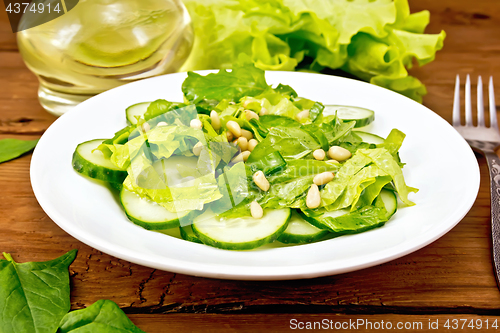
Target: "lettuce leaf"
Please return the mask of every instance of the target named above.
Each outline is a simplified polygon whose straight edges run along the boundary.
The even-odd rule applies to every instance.
[[[376,148],[374,149],[360,149],[348,160],[341,167],[336,174],[334,179],[325,186],[321,191],[321,206],[330,211],[342,209],[351,206],[351,210],[355,209],[359,200],[363,203],[371,203],[379,193],[383,186],[392,181],[397,192],[402,201],[410,206],[415,204],[408,199],[409,192],[416,192],[417,190],[406,185],[401,168],[398,162],[390,152],[384,148]]]
[[[420,81],[409,75],[408,71],[412,66],[413,58],[421,66],[433,60],[437,51],[443,47],[445,33],[433,34],[423,34],[429,21],[429,11],[410,14],[408,0],[274,0],[270,1],[254,0],[230,0],[220,1],[184,0],[191,16],[197,37],[192,51],[182,70],[194,70],[220,68],[231,68],[243,53],[259,68],[266,70],[292,70],[300,68],[319,70],[324,68],[341,69],[369,82],[397,91],[420,102],[427,91]]]
[[[398,163],[389,152],[385,149],[381,148],[381,149],[362,150],[358,150],[359,154],[366,157],[372,161],[375,165],[386,173],[391,176],[393,182],[396,190],[400,198],[406,205],[411,206],[416,205],[408,199],[409,192],[418,192],[418,190],[414,188],[407,186],[405,182],[403,174],[401,168]]]

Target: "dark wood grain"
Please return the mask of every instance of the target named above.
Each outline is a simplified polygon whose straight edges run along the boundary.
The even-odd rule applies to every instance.
[[[500,311],[500,294],[496,285],[492,269],[489,218],[489,187],[485,158],[478,156],[481,172],[481,186],[477,200],[467,216],[450,232],[425,248],[388,263],[356,272],[308,280],[273,282],[228,281],[202,278],[156,270],[128,262],[100,252],[78,241],[59,228],[42,210],[34,197],[29,178],[29,167],[31,155],[27,154],[19,159],[0,165],[0,251],[10,252],[17,261],[39,261],[52,259],[74,248],[80,251],[71,268],[72,309],[85,307],[100,299],[111,299],[118,303],[136,324],[149,333],[171,331],[196,332],[253,332],[261,330],[288,331],[290,318],[299,318],[304,321],[331,318],[338,321],[363,318],[388,321],[418,321],[439,320],[442,324],[447,319],[494,319]],[[432,63],[420,68],[416,67],[410,71],[425,83],[429,92],[424,101],[425,105],[447,120],[451,121],[451,105],[455,75],[479,75],[500,77],[500,2],[492,0],[467,1],[463,0],[411,0],[412,11],[427,9],[432,13],[428,32],[437,33],[443,29],[447,32],[445,47]],[[16,41],[3,11],[0,15],[0,139],[8,137],[31,139],[39,137],[56,118],[42,110],[37,101],[37,79],[25,66],[17,50]]]

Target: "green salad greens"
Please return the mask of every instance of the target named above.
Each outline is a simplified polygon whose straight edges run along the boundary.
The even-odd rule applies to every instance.
[[[131,322],[115,302],[108,300],[99,300],[87,308],[70,312],[70,282],[68,268],[76,257],[78,250],[71,250],[60,257],[46,262],[33,262],[19,263],[15,262],[10,254],[2,253],[7,260],[0,259],[0,332],[5,333],[30,332],[37,333],[58,333],[81,332],[104,333],[114,332],[131,333],[144,333]]]
[[[192,19],[196,37],[194,47],[182,70],[195,70],[221,68],[231,68],[241,54],[247,54],[258,68],[266,70],[307,70],[340,69],[366,81],[401,93],[419,102],[426,93],[425,86],[417,79],[407,73],[415,61],[421,66],[434,60],[436,52],[443,47],[444,31],[439,34],[425,34],[424,31],[429,22],[429,11],[424,11],[411,14],[407,0],[224,0],[184,0]]]
[[[8,138],[0,140],[0,163],[6,162],[21,156],[33,150],[38,142],[38,139],[34,140],[21,140]]]
[[[117,132],[112,138],[91,140],[78,145],[73,157],[73,167],[79,172],[90,177],[106,181],[119,192],[120,200],[126,214],[133,222],[147,229],[178,235],[184,239],[225,249],[241,250],[254,248],[277,240],[282,243],[299,244],[366,230],[383,225],[397,210],[397,196],[404,205],[412,206],[408,193],[418,191],[406,185],[398,152],[406,135],[394,128],[386,139],[357,129],[374,120],[374,111],[350,106],[329,106],[301,97],[289,86],[281,84],[274,88],[267,84],[264,71],[244,59],[230,72],[224,70],[204,76],[190,71],[181,88],[185,98],[183,103],[161,100],[133,105],[125,112],[130,125]]]

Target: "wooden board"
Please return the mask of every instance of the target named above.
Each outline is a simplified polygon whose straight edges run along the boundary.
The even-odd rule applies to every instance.
[[[207,279],[151,269],[104,254],[74,239],[52,222],[39,206],[30,186],[29,173],[30,154],[0,166],[0,251],[11,253],[17,261],[39,261],[52,259],[74,248],[79,250],[78,257],[70,268],[72,288],[72,309],[83,308],[100,299],[111,299],[118,303],[135,323],[148,332],[163,332],[166,326],[173,331],[198,332],[251,332],[266,329],[277,331],[288,330],[291,317],[307,321],[331,318],[337,321],[365,318],[388,321],[419,321],[455,319],[493,320],[500,310],[500,295],[493,274],[491,256],[488,174],[484,158],[478,156],[481,172],[481,187],[476,203],[464,219],[445,236],[419,251],[385,264],[355,272],[316,279],[279,282],[253,282]],[[411,0],[412,11],[427,9],[432,13],[428,31],[437,33],[443,28],[447,33],[445,46],[434,62],[421,68],[414,68],[411,72],[425,83],[429,92],[423,103],[446,120],[451,121],[451,106],[455,75],[472,74],[474,83],[477,75],[500,77],[500,2],[491,0],[466,1],[462,0]],[[37,102],[37,79],[25,66],[17,50],[15,38],[2,11],[0,18],[0,138],[8,137],[31,139],[39,137],[55,118],[43,110]]]

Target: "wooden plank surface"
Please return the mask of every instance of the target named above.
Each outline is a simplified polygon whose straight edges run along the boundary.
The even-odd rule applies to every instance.
[[[489,190],[487,169],[484,158],[479,157],[482,184],[476,203],[468,214],[453,230],[432,244],[416,252],[385,264],[355,272],[309,280],[274,282],[227,281],[195,277],[156,270],[124,261],[98,251],[69,236],[48,218],[35,200],[29,181],[30,154],[0,166],[0,251],[10,252],[17,261],[38,261],[52,259],[75,247],[80,253],[71,267],[72,309],[85,307],[100,299],[111,299],[118,303],[135,323],[148,332],[163,332],[167,326],[173,331],[198,332],[251,332],[267,328],[276,331],[289,330],[289,322],[293,314],[304,321],[322,319],[326,315],[338,321],[363,318],[376,320],[411,321],[458,319],[493,319],[500,311],[500,295],[492,272],[489,218]],[[500,78],[500,2],[492,0],[467,1],[463,0],[414,0],[409,2],[413,11],[427,9],[431,11],[431,23],[427,31],[437,33],[443,28],[447,33],[446,45],[432,64],[413,69],[412,73],[425,83],[429,91],[423,103],[450,122],[454,80],[455,74],[490,75]],[[15,39],[2,10],[0,19],[0,138],[11,137],[26,139],[38,138],[55,119],[41,108],[37,100],[37,79],[25,67],[17,50]]]

